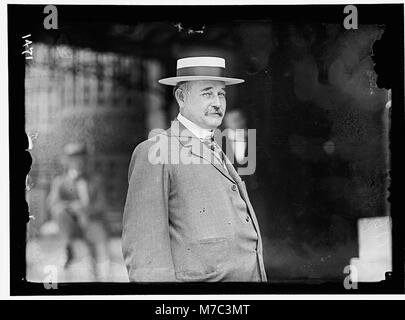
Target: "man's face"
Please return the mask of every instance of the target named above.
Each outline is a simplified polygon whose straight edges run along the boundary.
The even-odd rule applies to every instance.
[[[220,81],[191,81],[189,84],[189,90],[184,95],[183,101],[178,101],[180,106],[180,110],[183,116],[203,128],[208,129],[215,129],[220,125],[224,116],[226,109],[225,86],[224,82]]]

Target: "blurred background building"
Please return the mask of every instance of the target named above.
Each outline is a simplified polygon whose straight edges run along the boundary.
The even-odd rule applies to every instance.
[[[315,280],[340,280],[347,276],[343,271],[352,259],[359,256],[358,223],[360,218],[387,217],[388,149],[389,112],[387,91],[377,88],[371,55],[373,43],[381,37],[383,30],[376,26],[363,26],[356,31],[344,29],[341,25],[285,23],[252,20],[210,24],[191,27],[180,23],[161,22],[137,23],[129,25],[94,22],[64,25],[63,29],[52,35],[39,30],[34,39],[34,58],[26,67],[26,131],[32,142],[33,163],[28,181],[27,197],[32,218],[28,230],[27,263],[27,279],[42,282],[43,267],[52,263],[63,264],[63,252],[58,251],[57,235],[52,233],[52,223],[45,204],[51,180],[63,170],[60,161],[63,146],[68,142],[83,141],[89,148],[91,169],[105,177],[108,198],[105,218],[108,222],[111,241],[112,266],[106,279],[112,281],[127,281],[120,248],[121,220],[127,188],[127,171],[132,151],[155,128],[168,128],[178,111],[170,90],[158,84],[157,79],[174,74],[176,58],[194,55],[215,55],[225,57],[230,74],[246,79],[246,84],[227,90],[227,108],[243,110],[248,128],[257,129],[257,167],[249,190],[263,234],[265,262],[271,281]],[[91,275],[78,272],[61,279],[68,281],[91,280]],[[389,252],[381,265],[380,272],[364,280],[382,280],[381,271],[389,266]],[[83,248],[83,262],[77,270],[84,270],[86,253]],[[382,246],[374,251],[388,250],[389,246]]]

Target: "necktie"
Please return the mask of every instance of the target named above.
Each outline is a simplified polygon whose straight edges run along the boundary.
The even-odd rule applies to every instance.
[[[224,162],[224,158],[222,150],[213,137],[207,137],[209,138],[201,139],[202,143],[203,143],[206,145],[213,151],[214,155],[225,170],[228,171],[228,170]]]

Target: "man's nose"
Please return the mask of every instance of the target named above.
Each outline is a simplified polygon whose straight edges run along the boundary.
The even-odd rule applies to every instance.
[[[219,96],[219,94],[217,94],[214,96],[213,105],[213,106],[220,107],[222,106],[221,100]]]

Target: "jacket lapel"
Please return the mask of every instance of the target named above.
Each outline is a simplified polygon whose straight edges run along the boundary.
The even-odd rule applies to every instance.
[[[192,154],[207,161],[213,166],[225,177],[234,183],[236,182],[229,173],[225,170],[221,164],[219,164],[212,152],[205,144],[201,142],[199,138],[197,137],[190,131],[179,121],[176,120],[172,122],[171,131],[171,135],[178,138],[183,147],[188,148]]]
[[[240,177],[237,173],[234,167],[228,157],[225,154],[224,158],[226,166],[230,175],[234,181],[235,182],[239,185],[240,182],[242,181]]]

